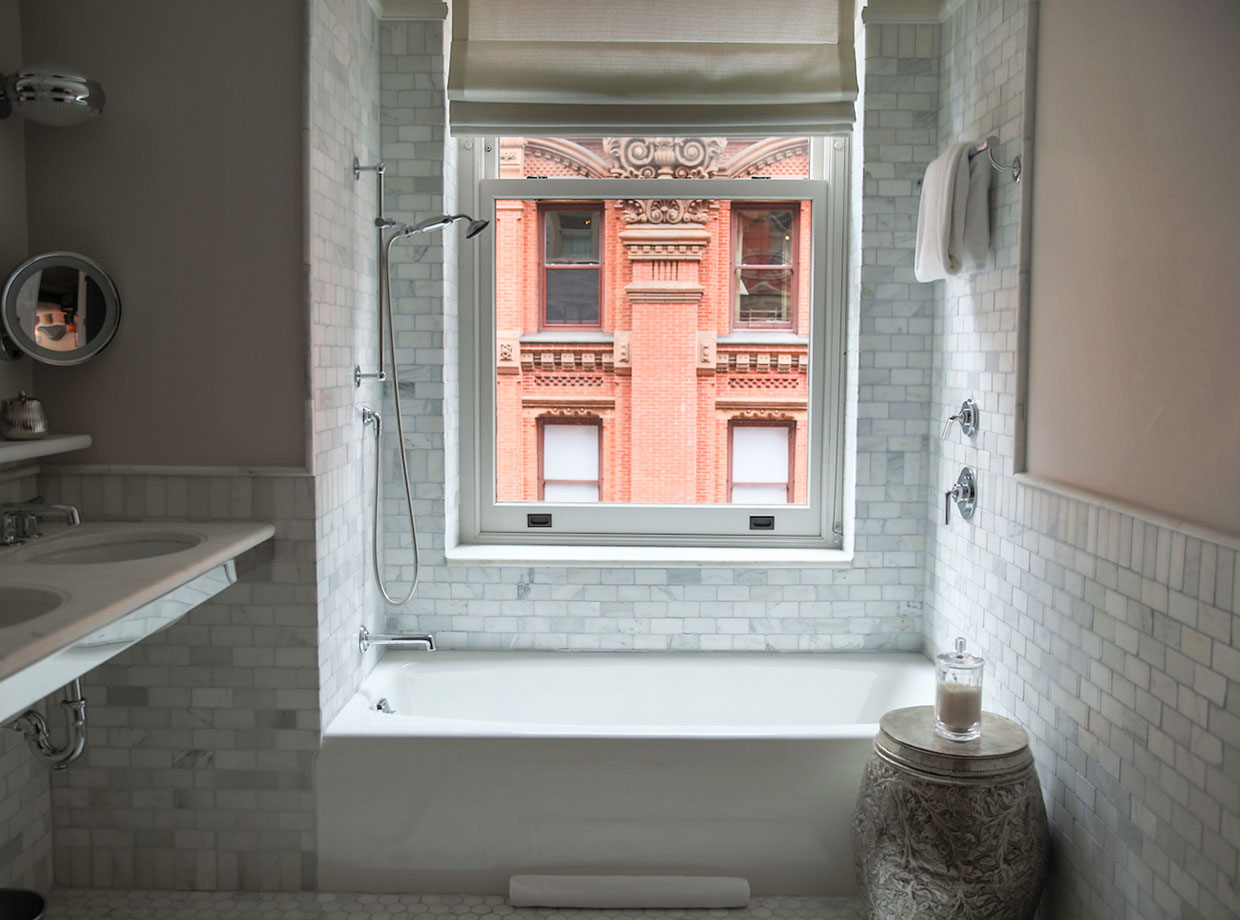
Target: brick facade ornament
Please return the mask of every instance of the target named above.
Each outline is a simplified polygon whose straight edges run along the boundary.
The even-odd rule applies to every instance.
[[[616,373],[623,374],[630,374],[632,370],[631,337],[631,331],[617,331],[614,336],[613,347],[613,367]]]
[[[498,338],[497,343],[497,373],[504,374],[515,374],[520,373],[520,355],[519,344],[516,339]]]
[[[610,171],[614,178],[711,178],[717,176],[722,155],[727,145],[726,139],[719,137],[608,137],[603,139],[603,148],[616,160]]]
[[[682,223],[676,224],[664,223],[660,225],[652,224],[631,224],[619,232],[619,238],[630,261],[636,262],[649,261],[701,261],[712,239],[710,232],[700,223]]]
[[[700,330],[697,334],[696,349],[696,371],[699,376],[715,374],[718,357],[717,352],[717,335],[713,332]]]
[[[709,178],[719,175],[722,156],[727,146],[725,138],[620,137],[603,139],[604,149],[616,160],[610,171],[616,178]],[[708,219],[710,202],[702,199],[641,199],[620,202],[625,223],[665,224],[702,223]]]
[[[671,224],[694,223],[699,225],[707,220],[712,202],[702,199],[627,199],[617,203],[622,212],[622,218],[626,223],[659,224]]]

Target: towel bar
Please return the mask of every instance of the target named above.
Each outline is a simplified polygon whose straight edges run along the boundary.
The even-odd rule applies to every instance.
[[[1006,166],[998,162],[995,156],[995,149],[999,143],[997,137],[990,136],[969,151],[968,156],[971,161],[975,155],[987,151],[992,166],[997,170],[1010,172],[1015,182],[1020,182],[1022,171],[1022,162],[1021,157],[1017,155],[1010,166]]]

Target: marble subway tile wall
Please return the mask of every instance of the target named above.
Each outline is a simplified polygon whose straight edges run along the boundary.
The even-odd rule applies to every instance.
[[[31,757],[21,736],[0,727],[0,887],[24,887],[43,889],[50,885],[52,877],[52,832],[50,772]],[[19,464],[0,465],[0,503],[28,500],[36,495],[38,466]]]
[[[315,886],[313,767],[320,729],[316,604],[314,481],[299,472],[115,470],[105,468],[50,467],[39,482],[48,500],[78,504],[84,519],[268,520],[277,527],[270,562],[164,631],[155,634],[84,677],[90,736],[83,758],[51,779],[55,880],[61,886],[271,890]]]
[[[325,726],[365,677],[356,642],[357,629],[364,624],[373,630],[381,621],[370,565],[370,536],[375,444],[371,430],[362,428],[361,406],[380,407],[382,385],[371,381],[355,388],[354,365],[371,374],[378,369],[378,272],[376,240],[377,175],[366,171],[356,180],[350,168],[355,155],[364,166],[379,163],[379,23],[367,0],[316,0],[309,4],[309,169],[311,329],[312,451],[315,486],[321,704]]]
[[[50,771],[30,754],[22,736],[6,730],[0,733],[0,887],[20,887],[43,890],[50,886],[53,877],[52,846],[53,835]]]
[[[398,243],[393,250],[393,289],[405,449],[413,489],[420,548],[442,550],[444,527],[444,434],[450,403],[445,397],[447,375],[442,356],[448,319],[442,311],[446,259],[455,252],[456,228],[443,232],[420,235]],[[455,141],[447,138],[442,100],[444,83],[443,21],[425,22],[384,22],[381,28],[382,150],[392,178],[388,185],[387,210],[399,220],[408,224],[451,209],[452,196],[444,194],[450,166],[455,160]],[[384,446],[384,573],[394,597],[408,593],[412,576],[412,539],[398,457],[399,440],[394,424],[389,426]],[[395,420],[395,407],[391,389],[384,390],[385,419]]]
[[[932,421],[939,425],[969,395],[981,406],[981,430],[973,440],[954,429],[946,440],[932,439],[926,630],[928,647],[946,648],[954,635],[965,635],[988,660],[986,707],[1014,717],[1028,728],[1048,804],[1053,839],[1052,870],[1040,915],[1049,918],[1233,918],[1240,915],[1240,717],[1240,629],[1237,617],[1238,580],[1235,546],[1184,532],[1130,509],[1041,487],[1012,476],[1015,432],[1021,187],[996,172],[991,197],[993,240],[990,271],[936,286]],[[1004,163],[1020,151],[1025,126],[1027,0],[965,0],[950,4],[942,29],[939,147],[957,139],[998,134]],[[980,508],[973,520],[942,526],[942,494],[966,463],[980,473]]]
[[[444,646],[463,648],[803,650],[920,647],[926,439],[930,372],[931,294],[895,279],[886,259],[896,233],[907,233],[917,204],[913,175],[933,146],[938,60],[932,29],[911,44],[887,43],[872,63],[884,88],[883,110],[865,114],[882,147],[901,162],[866,179],[862,202],[867,266],[861,305],[862,354],[858,432],[857,556],[851,567],[798,569],[539,566],[534,568],[446,564],[443,553],[445,526],[452,520],[456,494],[457,355],[443,346],[456,335],[456,304],[441,272],[444,256],[435,240],[417,262],[414,250],[401,250],[396,291],[402,376],[406,382],[407,447],[414,476],[425,565],[418,597],[388,619],[393,629],[433,631]],[[445,208],[444,187],[452,178],[453,163],[443,155],[443,22],[385,22],[382,26],[383,156],[392,173],[393,216],[415,220]],[[388,520],[394,540],[404,523]]]

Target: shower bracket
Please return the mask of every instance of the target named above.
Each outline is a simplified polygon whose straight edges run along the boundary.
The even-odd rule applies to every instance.
[[[364,373],[361,369],[360,365],[355,365],[353,376],[355,387],[360,389],[363,379],[374,379],[380,382],[386,382],[387,378],[386,372],[382,370],[372,373]]]

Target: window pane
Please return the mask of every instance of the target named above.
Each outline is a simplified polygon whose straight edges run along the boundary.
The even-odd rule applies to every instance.
[[[583,212],[552,210],[545,213],[545,259],[548,264],[598,264],[598,227],[600,222],[596,212]]]
[[[780,194],[776,203],[717,197],[683,202],[644,193],[638,198],[588,198],[578,201],[502,198],[495,201],[494,377],[495,493],[499,502],[554,500],[559,483],[599,482],[599,502],[638,505],[728,505],[733,485],[784,484],[789,502],[803,504],[810,493],[798,483],[789,483],[787,470],[811,468],[809,439],[783,435],[778,471],[753,478],[732,475],[730,422],[742,408],[766,413],[774,409],[804,431],[810,411],[810,285],[814,213],[808,200]],[[575,432],[608,453],[583,472],[571,464],[558,468],[555,428],[574,429],[561,419],[583,412],[607,418],[608,438]],[[738,265],[738,214],[750,214],[750,240],[771,238],[794,226],[798,244],[789,251],[790,265],[771,264],[784,257],[782,235],[768,246],[765,263]],[[777,339],[731,334],[739,329],[791,332]],[[570,261],[596,246],[598,263]],[[546,446],[548,468],[541,468],[543,428],[552,431]],[[534,195],[542,180],[525,184]]]
[[[788,324],[791,320],[793,274],[790,269],[746,269],[738,269],[737,295],[738,299],[737,321],[745,324],[774,323]]]
[[[786,486],[780,485],[734,485],[732,489],[732,504],[786,504],[788,500]]]
[[[571,503],[594,502],[599,502],[598,483],[572,483],[546,482],[544,488],[544,500],[550,502],[567,502]]]
[[[738,483],[786,483],[788,476],[788,452],[789,428],[781,426],[737,425],[732,430],[732,480]]]
[[[550,480],[598,480],[598,426],[590,424],[546,424],[543,429],[543,478]]]
[[[738,256],[738,264],[749,265],[791,265],[793,260],[793,211],[786,209],[755,211],[739,211],[736,216],[739,225],[740,249]]]
[[[564,325],[597,326],[599,322],[599,270],[595,268],[578,268],[552,269],[545,270],[545,305],[544,324],[550,326]]]

